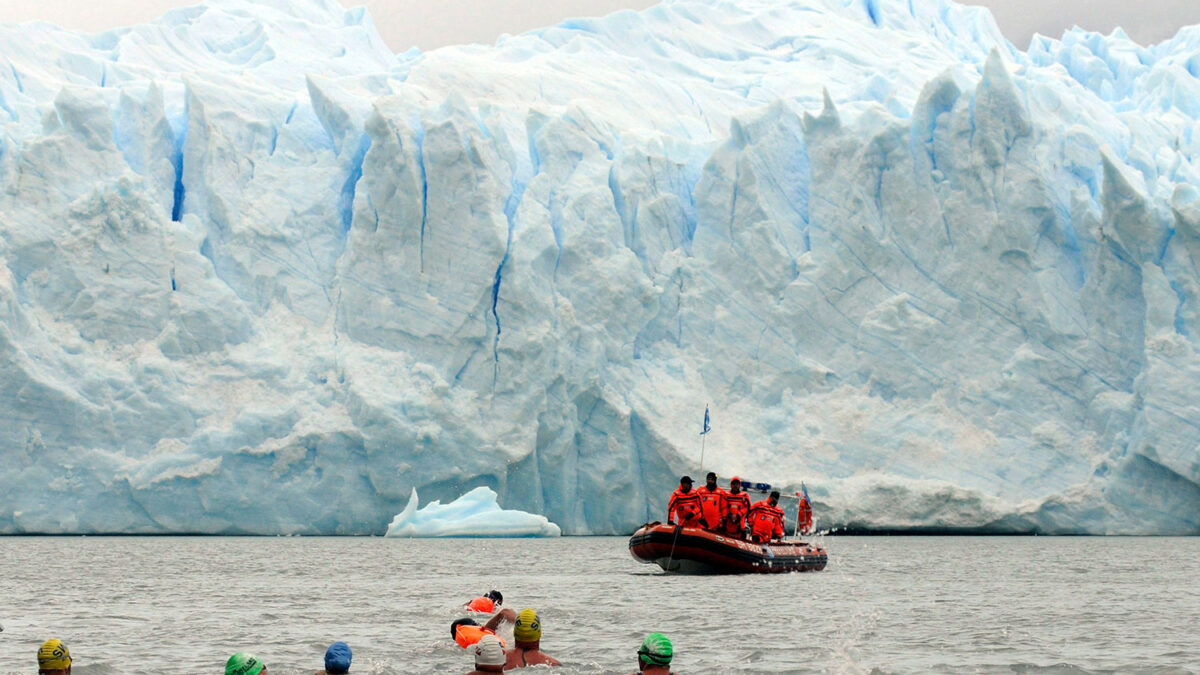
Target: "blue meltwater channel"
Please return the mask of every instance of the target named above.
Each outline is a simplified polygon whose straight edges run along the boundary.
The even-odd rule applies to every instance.
[[[449,627],[466,601],[493,588],[501,591],[509,609],[536,608],[543,623],[542,649],[565,663],[559,675],[636,672],[636,650],[647,632],[664,632],[674,643],[677,673],[961,673],[1199,672],[1200,659],[1200,538],[896,537],[829,537],[822,539],[831,559],[825,572],[753,576],[673,577],[629,557],[625,537],[572,537],[538,540],[405,540],[378,538],[119,537],[6,537],[0,545],[0,673],[35,673],[37,645],[52,636],[63,640],[74,655],[74,674],[222,673],[227,656],[246,649],[263,657],[272,675],[315,673],[330,642],[343,639],[354,650],[352,674],[467,673],[473,658],[451,642]]]

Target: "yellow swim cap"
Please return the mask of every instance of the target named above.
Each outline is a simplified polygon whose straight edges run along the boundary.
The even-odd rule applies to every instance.
[[[513,633],[515,639],[522,642],[532,642],[539,641],[541,636],[541,629],[540,620],[536,612],[532,609],[526,607],[518,616],[515,623]]]
[[[71,665],[71,658],[68,648],[57,639],[52,639],[45,642],[38,651],[37,657],[40,670],[63,670],[68,669]]]

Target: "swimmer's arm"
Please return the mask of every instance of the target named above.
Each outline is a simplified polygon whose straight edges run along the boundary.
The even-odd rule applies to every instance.
[[[496,613],[484,626],[484,628],[494,631],[498,628],[501,623],[505,621],[515,624],[516,618],[516,614],[514,610],[506,608]]]

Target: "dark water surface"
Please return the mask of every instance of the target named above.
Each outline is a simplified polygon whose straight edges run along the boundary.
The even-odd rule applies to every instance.
[[[354,649],[354,673],[467,673],[472,657],[451,642],[448,628],[462,602],[493,587],[500,590],[510,608],[535,607],[543,617],[543,649],[568,664],[559,675],[635,672],[635,651],[646,632],[662,631],[676,643],[676,669],[683,673],[953,673],[1200,672],[1200,538],[827,537],[831,565],[823,572],[769,576],[671,577],[629,558],[625,538],[567,538],[548,540],[400,540],[377,538],[8,538],[0,540],[0,673],[36,673],[36,647],[49,636],[64,639],[75,657],[74,674],[222,673],[227,655],[246,648],[263,656],[272,675],[315,672],[330,641],[344,639]]]

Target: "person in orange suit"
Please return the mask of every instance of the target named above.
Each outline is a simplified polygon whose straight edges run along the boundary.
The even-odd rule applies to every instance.
[[[699,494],[692,490],[693,481],[690,476],[685,475],[680,478],[680,487],[674,491],[670,498],[668,508],[668,525],[675,525],[677,517],[680,525],[698,526],[702,525],[701,504]]]
[[[750,508],[748,519],[752,537],[756,542],[763,543],[782,538],[784,534],[783,522],[784,512],[776,506],[780,495],[778,491],[772,491],[767,500],[757,502]]]
[[[718,532],[723,529],[726,506],[726,500],[728,493],[723,489],[717,486],[717,475],[713,472],[708,472],[706,479],[706,485],[697,490],[701,504],[702,519],[706,528],[711,531]]]
[[[751,503],[748,494],[742,490],[740,478],[735,476],[730,479],[730,489],[726,495],[726,508],[724,520],[725,534],[732,537],[745,538],[747,516],[751,507]]]

